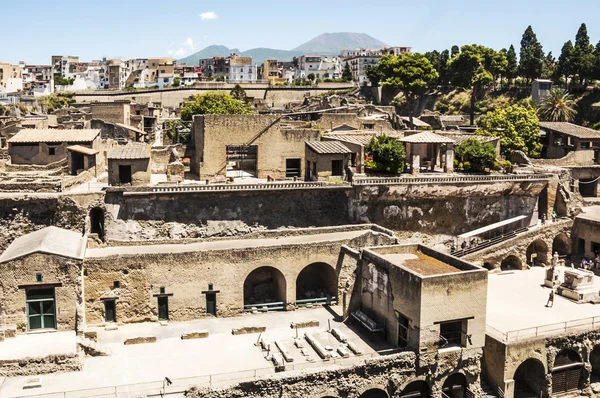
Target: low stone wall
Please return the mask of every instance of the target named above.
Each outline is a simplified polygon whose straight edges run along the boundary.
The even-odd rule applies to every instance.
[[[61,187],[62,191],[66,191],[76,186],[87,182],[94,178],[94,175],[89,170],[85,170],[76,176],[67,176],[63,177]]]
[[[570,152],[565,156],[561,158],[555,159],[532,159],[531,161],[534,166],[560,166],[565,167],[569,166],[592,165],[594,162],[594,150],[582,150]]]
[[[0,361],[0,377],[9,377],[28,376],[78,371],[82,370],[83,362],[81,358],[78,354],[69,354],[67,355],[54,355],[41,358],[29,358],[10,360],[4,360]]]

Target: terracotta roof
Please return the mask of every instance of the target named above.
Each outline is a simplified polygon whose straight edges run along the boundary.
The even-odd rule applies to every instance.
[[[399,139],[399,141],[407,143],[413,143],[417,144],[422,143],[433,143],[437,144],[452,143],[456,143],[453,139],[445,137],[430,131],[425,131],[427,132],[423,132],[406,136],[403,138]]]
[[[99,151],[92,148],[87,147],[79,145],[75,145],[67,147],[67,150],[80,153],[87,155],[94,155],[99,153]]]
[[[421,127],[431,127],[429,124],[419,119],[420,118],[413,117],[413,122],[414,126]],[[401,119],[409,125],[410,125],[410,117],[408,117],[402,116]]]
[[[587,139],[600,139],[600,132],[592,129],[566,122],[540,122],[540,127],[543,129],[547,129],[551,130],[571,136],[578,138]]]
[[[336,141],[314,141],[310,142],[306,142],[306,145],[311,149],[318,154],[338,154],[351,153],[353,152],[340,142]]]
[[[126,145],[119,145],[108,150],[108,159],[145,159],[150,158],[150,149],[148,145],[143,143],[130,143]]]
[[[371,135],[365,134],[361,135],[355,134],[357,135],[351,134],[324,134],[322,138],[329,140],[335,140],[348,143],[362,145],[367,145],[370,141],[375,135]]]
[[[28,143],[51,142],[92,142],[100,133],[100,129],[85,129],[81,130],[73,129],[22,129],[14,136],[7,141],[10,143]]]
[[[56,255],[69,258],[78,259],[83,259],[85,251],[87,240],[81,233],[50,226],[20,237],[13,241],[0,258],[0,263],[11,261],[34,253],[42,253]]]

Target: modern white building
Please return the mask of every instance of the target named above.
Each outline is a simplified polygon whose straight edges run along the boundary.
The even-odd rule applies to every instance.
[[[295,78],[306,78],[313,73],[316,79],[337,79],[341,77],[342,73],[342,64],[340,58],[336,56],[324,55],[304,55],[298,59],[298,67]]]
[[[231,54],[229,58],[229,75],[227,80],[230,82],[256,82],[258,78],[258,71],[257,66],[252,64],[252,57],[242,57],[237,54]]]

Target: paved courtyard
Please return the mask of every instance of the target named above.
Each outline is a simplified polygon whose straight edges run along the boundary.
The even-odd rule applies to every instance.
[[[211,318],[205,320],[182,323],[171,323],[167,326],[161,326],[157,323],[124,325],[114,332],[97,329],[99,347],[110,352],[110,356],[87,358],[81,372],[44,375],[42,388],[27,390],[21,388],[28,377],[6,378],[0,389],[0,397],[34,396],[65,391],[86,390],[66,396],[103,396],[113,394],[117,385],[119,391],[159,391],[166,376],[175,382],[167,391],[179,391],[193,385],[202,384],[216,386],[236,381],[274,373],[274,366],[264,358],[265,353],[254,345],[258,338],[258,334],[232,336],[232,328],[251,326],[264,326],[268,329],[262,336],[270,341],[281,340],[295,360],[290,365],[290,370],[299,370],[312,367],[332,366],[337,363],[351,362],[378,355],[376,351],[391,348],[383,342],[373,343],[339,321],[337,314],[341,307],[320,308],[302,309],[297,311],[250,315],[227,319]],[[332,327],[339,327],[346,335],[366,355],[358,357],[352,354],[349,359],[323,362],[312,348],[303,340],[310,356],[306,357],[292,344],[297,331],[290,328],[290,322],[317,320],[321,323],[318,328],[299,329],[298,333],[301,338],[306,330],[315,333],[321,345],[336,348],[341,344],[327,330],[330,321]],[[124,346],[123,341],[129,337],[157,336],[157,343]],[[182,333],[204,329],[211,333],[207,339],[181,341],[180,337]],[[23,339],[37,338],[41,336],[24,336]],[[55,332],[55,336],[64,334]]]
[[[488,282],[488,296],[487,317],[488,333],[493,332],[490,327],[502,333],[509,333],[513,337],[517,336],[516,330],[522,336],[531,336],[536,330],[522,330],[532,328],[538,328],[538,333],[544,333],[559,332],[566,321],[569,328],[592,326],[592,317],[599,317],[594,320],[596,327],[600,327],[600,306],[589,303],[578,304],[556,294],[553,308],[545,308],[551,290],[543,285],[545,274],[545,268],[535,267],[529,270],[521,271],[510,271],[497,274],[490,274]],[[595,285],[600,291],[600,276],[594,278]],[[560,274],[560,280],[563,281],[564,267],[558,267]]]

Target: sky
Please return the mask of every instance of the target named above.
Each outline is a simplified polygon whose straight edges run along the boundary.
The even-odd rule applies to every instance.
[[[3,1],[0,17],[3,34],[0,39],[0,62],[39,64],[50,64],[51,55],[79,55],[84,62],[106,57],[127,59],[170,56],[181,58],[214,44],[245,50],[257,47],[265,47],[289,50],[300,45],[322,33],[341,32],[366,33],[390,45],[411,46],[415,52],[446,49],[452,46],[477,43],[500,50],[514,44],[518,53],[521,36],[528,25],[532,26],[545,51],[552,51],[556,57],[565,41],[573,40],[581,23],[586,23],[591,41],[594,45],[600,40],[600,1],[596,0],[504,0],[499,2],[486,0],[424,1],[382,0],[357,1],[353,0],[305,1],[300,2],[232,0],[183,2],[148,0],[141,2],[129,0],[86,1],[82,0],[30,0],[26,6],[17,1]]]

